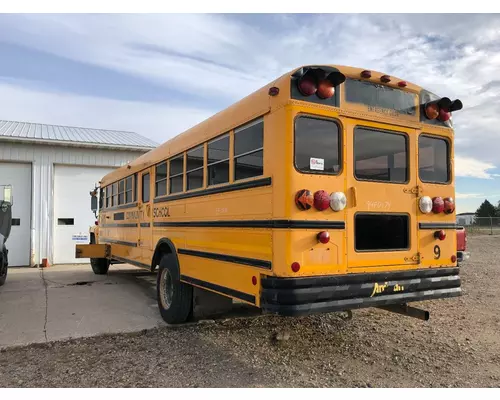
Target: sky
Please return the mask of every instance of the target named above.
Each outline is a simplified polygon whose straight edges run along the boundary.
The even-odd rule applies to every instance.
[[[420,85],[440,95],[463,100],[464,109],[454,114],[457,212],[473,212],[485,198],[496,205],[500,198],[500,14],[80,14],[0,14],[0,119],[133,131],[161,143],[218,112],[288,71],[305,64],[340,64],[380,71]]]

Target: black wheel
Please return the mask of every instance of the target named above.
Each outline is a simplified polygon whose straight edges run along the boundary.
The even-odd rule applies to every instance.
[[[0,286],[3,286],[6,280],[7,276],[8,266],[7,254],[4,250],[0,256]]]
[[[164,254],[160,262],[157,277],[157,300],[160,313],[164,321],[170,324],[176,324],[186,322],[191,313],[192,306],[193,290],[192,286],[184,283],[180,281],[180,272],[177,257],[173,254]]]
[[[91,258],[90,261],[93,272],[98,275],[103,275],[107,274],[109,268],[110,262],[107,258]],[[90,244],[95,244],[95,237],[94,233],[90,233]]]

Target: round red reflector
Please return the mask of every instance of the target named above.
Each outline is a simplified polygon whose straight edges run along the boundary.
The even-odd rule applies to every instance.
[[[314,193],[314,206],[317,210],[321,211],[325,210],[329,208],[330,200],[329,194],[325,191],[324,190],[320,190]]]
[[[386,83],[390,82],[391,81],[390,76],[386,75],[384,75],[380,78],[381,82]]]
[[[95,222],[95,225],[99,225],[99,221],[97,219]]]
[[[308,190],[306,189],[302,189],[297,192],[295,196],[295,203],[300,210],[308,210],[313,206],[314,202],[314,197],[312,193]]]
[[[361,77],[366,78],[371,78],[371,71],[365,70],[361,72]]]
[[[334,85],[329,81],[327,80],[323,80],[319,83],[318,87],[317,92],[318,97],[325,99],[331,98],[334,95],[335,91]]]
[[[439,114],[439,107],[437,104],[433,103],[425,106],[425,113],[427,118],[432,120],[437,118]]]
[[[306,96],[310,96],[316,93],[317,89],[317,86],[315,80],[311,77],[304,77],[299,80],[298,84],[298,88],[302,95]]]
[[[398,86],[401,87],[406,87],[407,85],[408,84],[404,81],[400,81],[399,83],[398,81]]]
[[[442,198],[440,197],[435,197],[433,200],[433,206],[432,211],[435,213],[439,213],[443,212],[444,208],[444,202]]]
[[[271,87],[269,90],[269,95],[271,96],[275,96],[279,94],[279,88],[277,87]]]
[[[449,214],[453,213],[455,209],[455,205],[453,199],[454,198],[448,197],[446,198],[444,198],[444,212],[448,214]]]
[[[293,272],[298,272],[300,269],[300,264],[298,262],[294,262],[291,264],[291,268]]]
[[[330,239],[330,236],[328,232],[324,231],[323,231],[319,233],[318,232],[317,237],[318,241],[324,244],[325,244],[329,243]]]
[[[443,230],[439,230],[434,233],[434,237],[437,239],[441,240],[441,241],[445,239],[446,237],[446,232]]]
[[[451,262],[454,263],[458,260],[457,259],[456,255],[452,255],[451,258]]]
[[[257,285],[257,279],[254,275],[252,278],[252,283],[254,286]]]
[[[439,120],[445,122],[449,120],[451,114],[447,111],[443,109],[440,109],[439,112]]]

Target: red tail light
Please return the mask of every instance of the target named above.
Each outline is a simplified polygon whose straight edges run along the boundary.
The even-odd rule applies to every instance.
[[[311,76],[307,76],[307,75],[303,77],[298,81],[298,88],[302,95],[306,96],[310,96],[316,93],[317,89],[317,85],[315,79]]]
[[[448,214],[450,214],[454,212],[455,210],[455,206],[453,198],[449,197],[445,198],[444,199],[444,212]]]
[[[325,191],[324,190],[320,190],[314,193],[314,206],[317,210],[322,211],[326,210],[330,205],[330,198],[329,194]]]
[[[427,118],[431,120],[436,119],[439,115],[439,107],[436,103],[432,103],[425,106],[425,113]]]
[[[446,232],[443,230],[439,230],[434,233],[434,237],[437,239],[441,240],[441,241],[445,239],[446,237]]]
[[[298,262],[294,262],[291,264],[291,268],[293,272],[297,272],[299,271],[301,266],[300,265]]]
[[[317,238],[319,242],[325,244],[329,243],[330,239],[330,236],[328,232],[324,231],[321,232],[317,234]]]
[[[318,84],[317,95],[322,99],[326,99],[330,98],[334,95],[335,91],[335,89],[333,83],[327,80],[323,80]]]
[[[443,212],[444,208],[444,202],[442,198],[440,197],[435,197],[433,200],[433,206],[432,211],[437,214]]]
[[[458,260],[457,259],[456,255],[452,255],[451,258],[451,262],[454,263]]]

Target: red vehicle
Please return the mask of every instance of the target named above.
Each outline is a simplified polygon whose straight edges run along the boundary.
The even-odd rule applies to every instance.
[[[456,230],[457,234],[457,262],[462,262],[466,260],[470,257],[470,253],[466,251],[467,245],[467,237],[465,228],[462,226],[457,226]]]

